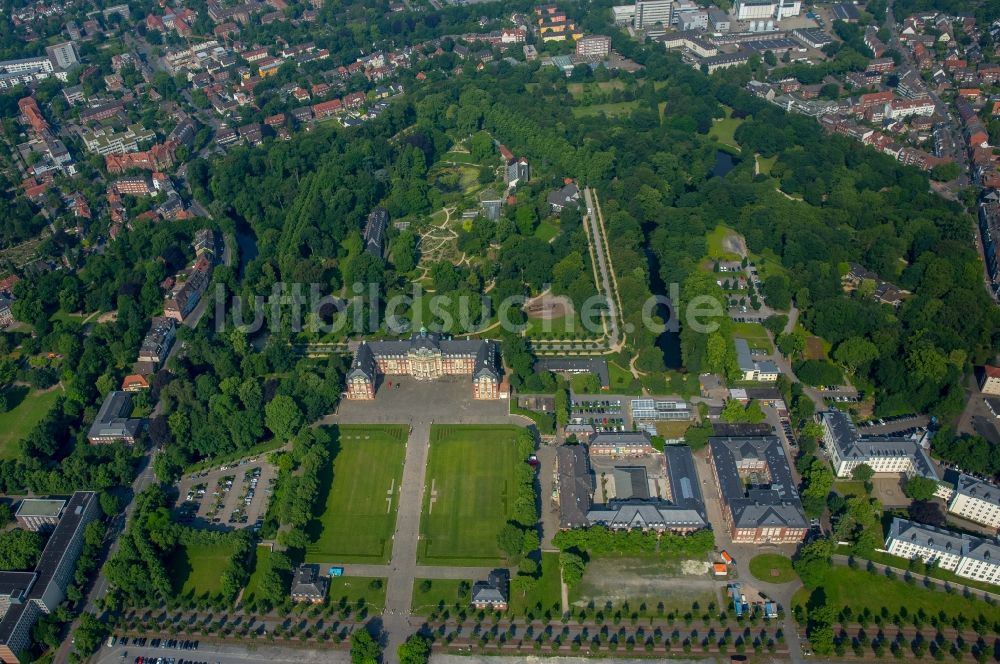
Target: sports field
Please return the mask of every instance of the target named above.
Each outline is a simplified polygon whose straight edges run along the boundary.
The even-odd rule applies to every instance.
[[[522,429],[513,426],[473,425],[436,425],[431,428],[430,447],[421,524],[421,539],[418,551],[418,562],[424,564],[483,566],[504,564],[504,557],[496,542],[498,532],[511,515],[513,498],[515,465],[525,461],[517,457],[516,439]]]
[[[306,561],[326,563],[387,563],[391,555],[391,538],[394,528],[407,434],[407,428],[402,425],[344,425],[335,429],[331,452],[332,464],[321,476],[320,491],[325,496],[323,513],[310,524],[308,531],[312,542],[306,549]]]

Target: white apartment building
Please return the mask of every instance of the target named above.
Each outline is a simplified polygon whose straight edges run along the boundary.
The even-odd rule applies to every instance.
[[[946,501],[948,512],[970,521],[995,528],[1000,528],[1000,487],[954,470],[947,470],[935,495]]]
[[[824,433],[823,439],[837,477],[850,477],[853,469],[863,464],[869,466],[877,473],[900,473],[909,476],[917,475],[937,480],[937,474],[921,444],[922,436],[916,434],[908,436],[861,436],[848,415],[840,411],[832,410],[820,414]]]
[[[735,5],[736,19],[742,21],[749,20],[774,19],[782,19],[797,16],[801,13],[801,0],[737,0]]]
[[[120,154],[137,151],[140,142],[155,139],[155,132],[146,129],[139,124],[129,125],[125,131],[117,132],[110,128],[84,129],[81,133],[81,138],[87,150],[101,155]]]
[[[960,577],[988,583],[1000,583],[1000,546],[997,542],[921,524],[896,517],[892,523],[884,547],[890,554],[909,559],[917,559],[954,573]]]
[[[634,22],[633,24],[636,29],[651,27],[658,23],[663,25],[663,27],[669,27],[672,19],[672,0],[638,0],[635,4]]]

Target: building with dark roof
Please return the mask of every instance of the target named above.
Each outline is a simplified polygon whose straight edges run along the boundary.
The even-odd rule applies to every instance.
[[[917,475],[937,481],[938,475],[922,444],[924,436],[918,433],[905,435],[895,434],[861,436],[848,414],[834,409],[821,414],[825,446],[830,456],[837,477],[849,477],[854,469],[862,464],[870,466],[876,473],[901,473],[910,476]]]
[[[485,581],[478,581],[472,586],[471,603],[476,610],[486,610],[505,611],[508,605],[509,583],[509,572],[503,568],[491,571]]]
[[[123,391],[111,391],[106,397],[88,433],[88,440],[91,444],[110,443],[121,440],[131,444],[135,442],[141,428],[142,420],[131,418],[132,402],[131,394]]]
[[[476,339],[454,340],[423,329],[407,340],[362,342],[356,351],[347,379],[347,399],[374,399],[379,375],[406,375],[421,380],[433,380],[449,375],[471,375],[474,399],[497,399],[501,397],[500,385],[502,372],[499,345],[496,341]]]
[[[321,576],[319,565],[313,564],[303,564],[296,569],[291,588],[291,597],[294,602],[303,603],[322,603],[326,598],[329,581],[326,577]]]
[[[595,505],[587,512],[586,519],[587,525],[601,525],[611,529],[667,531],[682,534],[688,534],[708,527],[705,509],[691,450],[686,446],[667,446],[664,451],[669,489],[669,496],[665,498],[652,497],[650,493],[645,467],[615,467],[614,472],[616,498],[603,505]]]
[[[141,362],[148,362],[157,365],[165,361],[175,339],[176,321],[172,318],[162,316],[152,318],[149,331],[141,344],[137,359]]]
[[[552,212],[558,216],[565,207],[578,204],[580,197],[580,191],[577,185],[571,182],[560,189],[549,193],[547,197],[547,201]]]
[[[884,547],[890,554],[909,559],[918,559],[926,563],[931,563],[960,577],[988,583],[1000,584],[1000,545],[996,540],[983,538],[930,526],[895,517],[890,527]]]
[[[586,447],[582,445],[561,445],[556,449],[556,482],[554,500],[559,505],[560,519],[560,528],[565,529],[585,527],[591,525],[586,516],[591,508],[593,494],[595,487],[594,477],[591,471]]]
[[[610,387],[609,371],[606,359],[593,357],[547,357],[537,359],[533,366],[535,373],[550,372],[555,373],[576,374],[591,373],[597,376],[602,390],[606,390]]]
[[[371,212],[368,217],[364,228],[363,237],[366,251],[373,255],[380,257],[384,257],[384,235],[389,219],[389,215],[386,209],[378,207]]]
[[[991,483],[950,468],[944,473],[944,477],[935,495],[945,500],[949,512],[968,520],[995,528],[1000,528],[1000,488]]]
[[[86,525],[99,516],[99,502],[94,492],[76,492],[69,500],[42,553],[34,570],[30,572],[0,572],[0,660],[6,664],[21,662],[20,656],[30,645],[32,628],[41,615],[50,613],[64,600],[65,590],[73,576],[75,565],[83,546],[83,535]]]
[[[799,543],[805,538],[808,525],[783,447],[776,436],[714,437],[709,439],[710,452],[709,461],[715,475],[725,518],[734,543]]]

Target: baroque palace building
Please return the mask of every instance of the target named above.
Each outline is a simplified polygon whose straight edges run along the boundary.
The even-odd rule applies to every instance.
[[[501,370],[499,347],[496,341],[473,339],[460,340],[448,339],[422,329],[407,340],[399,340],[362,342],[356,352],[347,379],[347,399],[368,400],[374,399],[378,375],[409,375],[419,380],[431,380],[450,375],[468,375],[472,377],[474,399],[500,399]]]

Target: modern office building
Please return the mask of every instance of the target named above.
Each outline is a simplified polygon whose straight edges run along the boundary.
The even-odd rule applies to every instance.
[[[62,515],[49,538],[34,570],[30,572],[14,571],[0,572],[0,662],[7,664],[18,664],[31,642],[31,629],[40,616],[51,612],[64,600],[66,588],[72,578],[76,562],[83,547],[83,534],[87,524],[99,517],[100,509],[96,492],[75,492],[65,506]]]
[[[606,57],[610,54],[611,46],[611,42],[610,37],[603,35],[588,35],[576,42],[576,55],[583,57]]]
[[[57,526],[67,501],[58,499],[41,499],[29,498],[22,500],[15,514],[15,519],[18,524],[25,529],[33,531],[44,531]]]
[[[74,42],[68,41],[53,46],[47,47],[46,50],[50,60],[58,69],[69,69],[79,64],[79,57]]]
[[[637,29],[641,29],[651,27],[659,24],[666,28],[670,26],[672,19],[672,14],[673,0],[638,0],[635,4],[633,26]]]

